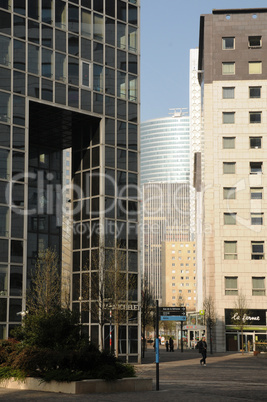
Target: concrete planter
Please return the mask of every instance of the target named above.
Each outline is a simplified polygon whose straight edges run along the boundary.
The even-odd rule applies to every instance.
[[[103,380],[87,380],[72,382],[60,382],[52,381],[48,383],[39,381],[41,379],[31,378],[26,378],[25,380],[19,381],[12,379],[4,380],[0,382],[0,387],[12,389],[31,390],[62,393],[73,394],[102,393],[126,392],[147,391],[152,391],[152,379],[142,378],[126,378],[108,382]]]

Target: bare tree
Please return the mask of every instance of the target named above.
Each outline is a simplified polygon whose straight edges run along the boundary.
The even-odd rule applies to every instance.
[[[38,311],[42,311],[49,313],[62,306],[61,302],[61,285],[59,263],[57,252],[49,248],[39,253],[39,256],[37,260],[34,274],[32,278],[30,289],[27,293],[27,309],[32,313],[38,313]]]
[[[155,302],[153,298],[152,293],[150,292],[146,278],[143,281],[141,295],[141,318],[142,326],[143,344],[142,357],[145,357],[146,337],[146,330],[147,326],[152,325],[154,324]]]
[[[213,353],[212,342],[212,332],[213,328],[216,324],[216,314],[215,310],[214,301],[212,297],[210,296],[204,300],[203,305],[203,309],[205,312],[205,322],[208,330],[209,336],[210,353],[212,354]]]
[[[238,297],[235,303],[235,307],[233,312],[232,321],[233,324],[238,327],[238,328],[241,332],[241,339],[242,355],[244,352],[244,341],[243,337],[244,327],[249,324],[249,314],[246,296],[245,295],[241,293]]]
[[[110,321],[110,311],[112,316],[112,323],[115,327],[116,331],[115,344],[115,355],[118,356],[119,350],[119,326],[125,323],[128,300],[132,300],[132,295],[137,291],[137,283],[135,279],[136,275],[132,276],[126,271],[126,253],[120,248],[105,250],[103,246],[99,246],[99,253],[92,255],[90,266],[84,276],[82,291],[82,299],[90,301],[90,311],[94,321],[99,323],[101,332],[100,339],[100,349],[103,350],[104,346],[104,340],[103,336],[104,330],[104,325]]]

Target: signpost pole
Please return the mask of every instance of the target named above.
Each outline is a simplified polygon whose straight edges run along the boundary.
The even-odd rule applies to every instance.
[[[155,344],[156,358],[156,390],[159,390],[159,311],[158,300],[156,300],[156,340]]]

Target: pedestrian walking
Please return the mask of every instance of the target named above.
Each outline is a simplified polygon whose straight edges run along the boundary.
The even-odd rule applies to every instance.
[[[202,337],[202,339],[198,344],[199,353],[203,354],[202,355],[202,359],[200,361],[200,365],[202,365],[202,362],[205,367],[206,365],[207,348],[207,344],[205,340],[205,337]]]
[[[168,340],[166,340],[166,345],[165,343],[166,348],[167,353],[169,350],[169,344]]]
[[[174,343],[172,337],[170,337],[169,340],[170,352],[174,352]]]

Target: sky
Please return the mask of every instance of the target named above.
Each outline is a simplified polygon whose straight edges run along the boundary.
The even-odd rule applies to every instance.
[[[211,14],[213,9],[256,8],[267,8],[267,0],[140,0],[141,6],[141,122],[152,119],[168,116],[172,108],[189,108],[189,50],[198,47],[199,31],[199,22],[201,14]]]

